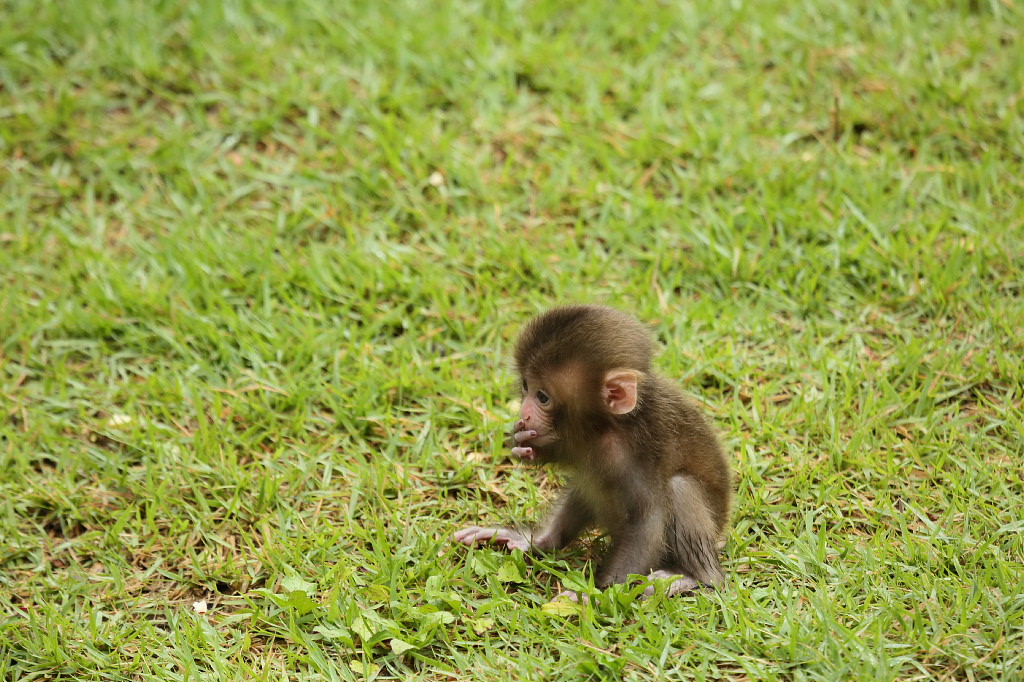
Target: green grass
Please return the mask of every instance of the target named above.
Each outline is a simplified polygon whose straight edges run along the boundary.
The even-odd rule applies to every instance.
[[[1024,5],[1018,0],[612,3],[512,2],[65,2],[8,0],[0,6],[0,679],[25,680],[693,679],[698,680],[1011,680],[1024,678],[1024,481],[1024,208]],[[729,587],[714,594],[637,602],[634,588],[616,586],[583,612],[543,607],[561,587],[587,585],[600,538],[542,560],[450,545],[450,532],[468,522],[526,522],[542,514],[559,477],[513,464],[501,440],[510,423],[509,342],[530,314],[566,301],[598,301],[630,310],[653,328],[662,347],[658,367],[705,404],[730,451],[738,492],[725,558]]]

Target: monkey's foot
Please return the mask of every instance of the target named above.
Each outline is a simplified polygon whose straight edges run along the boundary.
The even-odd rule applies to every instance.
[[[453,536],[454,540],[468,546],[489,543],[503,545],[509,549],[519,549],[524,552],[529,552],[531,548],[530,538],[520,532],[504,528],[488,528],[473,526],[457,531]]]
[[[692,577],[676,574],[663,570],[657,570],[651,572],[648,577],[652,581],[659,579],[675,579],[667,586],[665,595],[668,597],[695,592],[704,585]],[[645,588],[644,593],[644,598],[650,597],[656,592],[656,586],[652,583]]]
[[[551,603],[556,602],[561,599],[565,598],[574,603],[590,604],[590,598],[588,594],[584,593],[578,593],[572,590],[564,590],[554,597],[551,601]]]

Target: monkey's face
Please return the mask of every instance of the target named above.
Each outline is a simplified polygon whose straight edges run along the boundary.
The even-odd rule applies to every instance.
[[[512,453],[526,461],[566,463],[586,456],[589,442],[598,434],[611,427],[619,416],[631,412],[637,405],[640,373],[631,369],[615,369],[604,371],[588,367],[578,362],[542,368],[535,372],[528,368],[522,372],[522,399],[519,421],[514,428]]]

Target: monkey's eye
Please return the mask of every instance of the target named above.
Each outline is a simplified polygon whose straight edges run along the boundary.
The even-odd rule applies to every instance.
[[[527,382],[524,378],[522,381],[522,390],[524,393],[528,392],[528,387]]]
[[[538,402],[542,405],[546,405],[550,400],[548,395],[542,391],[537,391],[537,398]]]

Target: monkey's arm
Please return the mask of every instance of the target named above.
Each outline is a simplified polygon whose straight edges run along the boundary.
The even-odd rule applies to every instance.
[[[593,521],[593,514],[582,499],[573,490],[564,493],[542,528],[525,532],[505,527],[486,527],[472,526],[456,532],[453,537],[455,541],[468,545],[488,543],[502,544],[509,549],[519,549],[525,552],[529,552],[534,549],[543,551],[564,547],[574,540],[584,528]]]
[[[550,514],[544,525],[534,533],[534,544],[542,549],[551,549],[565,547],[579,536],[583,529],[592,524],[595,516],[589,506],[576,489],[570,489],[564,493]]]

